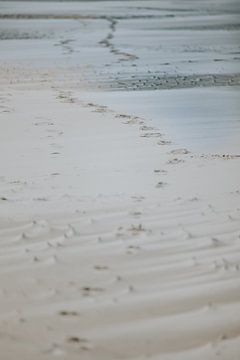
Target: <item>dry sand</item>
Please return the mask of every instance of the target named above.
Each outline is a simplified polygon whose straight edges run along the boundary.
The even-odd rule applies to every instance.
[[[48,60],[48,67],[41,67],[32,61],[29,71],[24,72],[25,61],[9,62],[1,61],[0,123],[0,285],[0,339],[1,359],[45,360],[57,358],[67,360],[144,360],[200,360],[204,359],[239,360],[240,356],[240,174],[240,152],[192,152],[187,145],[177,143],[147,118],[110,108],[98,95],[76,88],[76,82],[64,56],[60,57],[60,65],[53,70],[53,60]],[[11,55],[11,42],[6,39],[6,58]],[[107,47],[102,54],[107,59],[109,55]],[[104,7],[110,12],[113,1]],[[46,42],[37,42],[46,50]],[[147,5],[156,6],[157,2],[149,1]],[[92,45],[92,52],[102,51]],[[167,7],[170,3],[164,0],[163,5]],[[100,5],[94,11],[103,11]],[[122,11],[116,1],[117,11]],[[21,2],[12,5],[21,7]],[[11,8],[10,2],[4,6]]]

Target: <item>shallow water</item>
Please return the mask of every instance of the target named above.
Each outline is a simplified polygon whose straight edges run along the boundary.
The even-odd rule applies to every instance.
[[[94,98],[96,102],[106,105],[119,112],[128,113],[143,117],[149,120],[165,134],[165,138],[173,142],[178,146],[183,146],[193,151],[203,153],[236,154],[240,154],[240,87],[220,87],[218,88],[173,89],[169,90],[143,91],[135,92],[111,92],[91,94],[89,98]]]

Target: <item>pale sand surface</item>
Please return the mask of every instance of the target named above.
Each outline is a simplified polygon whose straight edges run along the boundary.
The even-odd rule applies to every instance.
[[[205,359],[240,360],[240,194],[239,111],[237,96],[238,88],[229,87],[228,58],[224,70],[217,68],[219,62],[213,62],[214,74],[225,74],[224,87],[216,89],[214,83],[206,83],[206,94],[213,96],[205,108],[197,105],[196,94],[204,94],[204,89],[185,90],[161,90],[151,93],[144,84],[142,92],[97,92],[83,90],[85,85],[92,88],[91,76],[95,73],[96,82],[105,88],[108,72],[104,70],[106,63],[113,80],[114,88],[120,90],[115,75],[123,70],[131,76],[135,71],[134,58],[119,63],[119,53],[109,53],[109,48],[96,45],[109,27],[101,28],[102,34],[97,30],[102,19],[88,19],[83,27],[86,32],[79,40],[79,52],[73,53],[66,47],[62,54],[59,46],[52,47],[58,33],[45,29],[51,39],[41,38],[35,43],[25,38],[35,25],[27,20],[11,18],[2,20],[3,35],[10,34],[8,21],[14,21],[18,34],[23,22],[25,39],[3,39],[4,57],[0,61],[1,80],[0,103],[0,304],[0,358],[7,360],[19,359],[28,360],[60,359],[71,360],[144,360],[199,360]],[[30,4],[4,2],[0,4],[10,14],[37,13],[42,5],[41,13],[62,13],[77,11],[85,16],[91,9],[91,14],[126,14],[126,8],[117,1],[98,5],[90,3],[50,4]],[[163,1],[133,1],[132,12],[168,13],[177,12],[176,2]],[[146,51],[140,52],[137,66],[140,80],[145,76],[151,82],[144,67]],[[222,152],[212,133],[212,120],[223,143]],[[220,11],[231,10],[235,3],[220,1],[218,7]],[[72,37],[74,31],[59,20],[55,26],[66,35],[67,27]],[[137,50],[133,48],[124,49],[118,43],[121,59]],[[183,125],[186,136],[179,135],[178,108]],[[204,130],[200,139],[191,135],[198,131],[199,121]],[[185,87],[197,72],[196,67],[186,82],[182,79],[181,87]],[[202,2],[193,14],[206,14]],[[218,106],[219,94],[225,99],[226,107]],[[133,90],[127,77],[124,84],[127,90]],[[213,116],[215,107],[219,114],[220,124]],[[216,13],[216,2],[211,1],[212,14]],[[189,6],[187,1],[181,1],[182,9]],[[208,120],[203,122],[200,114],[205,114]],[[16,51],[16,45],[27,53]],[[152,71],[159,71],[152,62]],[[192,105],[188,108],[186,96]],[[123,33],[115,29],[115,35]],[[92,60],[92,68],[86,66]],[[209,139],[205,134],[209,128]],[[146,110],[147,102],[152,105]]]

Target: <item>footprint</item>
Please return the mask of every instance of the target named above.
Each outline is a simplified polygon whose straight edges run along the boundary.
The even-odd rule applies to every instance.
[[[136,245],[130,245],[129,244],[128,249],[136,250],[140,250],[142,248],[140,246]]]
[[[161,133],[157,132],[149,132],[151,133],[146,133],[140,136],[142,137],[149,138],[156,137],[160,137],[163,135]]]
[[[146,229],[141,225],[143,224],[138,224],[140,225],[131,225],[130,229],[129,227],[129,232],[130,230],[133,234],[137,234],[142,232],[146,232]]]
[[[58,93],[60,94],[56,97],[62,101],[60,102],[70,103],[74,103],[75,101],[76,100],[72,97],[70,92],[66,93]]]
[[[154,127],[143,125],[145,126],[141,126],[140,129],[140,130],[145,131],[152,131],[156,129]]]
[[[142,212],[138,211],[134,211],[129,213],[130,215],[136,217],[134,216],[138,217],[142,215]]]
[[[95,270],[104,271],[102,270],[107,270],[110,268],[108,266],[102,265],[95,265],[94,268]]]
[[[181,159],[175,158],[173,159],[168,161],[167,164],[175,165],[176,164],[184,163],[185,161]]]
[[[80,349],[86,351],[88,351],[92,349],[92,345],[90,344],[89,340],[85,338],[81,338],[77,336],[71,336],[67,338],[66,341],[69,344],[76,345],[80,345]]]
[[[52,126],[55,124],[52,122],[46,121],[42,121],[40,122],[36,122],[35,121],[34,126],[44,126],[49,125],[47,126]]]
[[[137,252],[141,250],[141,247],[136,245],[129,245],[127,248],[127,249],[126,253],[131,255],[135,255]]]
[[[84,338],[81,338],[77,336],[71,336],[67,338],[67,342],[70,343],[88,343],[88,340]]]
[[[102,113],[107,112],[108,109],[107,106],[101,106],[99,105],[95,107],[95,111],[94,109],[93,112]]]
[[[164,145],[170,145],[171,143],[171,141],[165,140],[161,140],[156,143],[161,146]]]
[[[167,172],[168,171],[161,169],[156,169],[155,168],[154,173],[159,174],[165,174],[166,176]]]
[[[132,196],[132,199],[138,202],[139,202],[145,199],[145,197],[143,196]]]
[[[171,151],[170,153],[176,155],[181,155],[188,154],[191,152],[184,148],[181,149],[176,149]]]
[[[105,290],[104,288],[96,287],[84,286],[86,287],[82,287],[81,290],[84,296],[89,296],[96,295],[96,294],[104,292]]]
[[[212,246],[214,247],[218,247],[226,245],[223,243],[223,242],[216,238],[212,238],[211,240],[212,242]]]
[[[64,316],[79,316],[79,313],[75,311],[61,310],[60,312],[59,310],[59,315]]]
[[[167,184],[168,183],[164,182],[161,181],[157,183],[156,188],[164,188]]]
[[[189,201],[191,202],[195,202],[199,201],[199,198],[195,196],[195,197],[190,198]]]
[[[131,119],[131,116],[130,115],[122,114],[118,114],[114,116],[117,118],[127,119]]]
[[[144,124],[144,122],[141,118],[137,117],[133,117],[128,115],[120,114],[119,114],[114,117],[118,118],[129,119],[126,121],[122,123],[128,125],[143,124]]]
[[[36,198],[33,198],[34,201],[48,201],[48,198],[44,197],[40,197]]]

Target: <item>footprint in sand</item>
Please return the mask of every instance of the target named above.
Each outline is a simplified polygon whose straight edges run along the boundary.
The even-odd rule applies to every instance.
[[[109,267],[105,265],[96,265],[95,264],[94,269],[100,271],[109,270]]]
[[[134,212],[130,212],[129,215],[136,217],[138,217],[142,215],[142,212],[140,211],[132,211]]]
[[[152,131],[157,130],[153,127],[144,125],[145,126],[141,126],[140,129],[142,131]]]
[[[54,255],[50,257],[45,259],[42,259],[37,256],[34,256],[32,260],[35,263],[42,263],[42,265],[52,265],[56,264],[57,260],[58,262],[56,255]]]
[[[117,231],[115,235],[116,237],[116,238],[120,239],[125,237],[126,235],[123,230],[124,229],[120,227],[119,229],[118,227],[118,233]]]
[[[132,199],[138,202],[140,202],[146,198],[143,196],[132,196]]]
[[[240,190],[236,190],[232,192],[229,193],[234,195],[236,195],[234,194],[240,195]]]
[[[115,115],[116,118],[125,119],[128,121],[124,121],[123,124],[130,125],[140,124],[144,124],[144,122],[141,118],[137,117],[135,117],[128,115],[120,114]]]
[[[165,182],[160,181],[160,182],[157,183],[156,188],[163,188],[167,186],[165,185],[169,185]]]
[[[129,245],[127,248],[130,250],[141,250],[141,247],[137,245]]]
[[[178,164],[186,162],[185,161],[181,159],[175,158],[173,159],[168,161],[167,164],[175,165]]]
[[[38,121],[40,122],[36,122],[35,121],[34,126],[47,126],[45,125],[50,126],[56,125],[52,122],[46,121]]]
[[[133,285],[129,285],[128,288],[128,292],[131,293],[135,292],[136,291],[134,286]]]
[[[89,107],[95,107],[98,105],[93,103],[92,103],[88,103],[84,106]]]
[[[171,141],[165,140],[160,140],[156,143],[161,146],[167,145],[170,145],[171,143]]]
[[[117,118],[126,119],[130,119],[133,118],[129,115],[125,114],[116,114],[115,117]]]
[[[40,197],[36,198],[33,198],[34,201],[46,201],[50,200],[46,197]]]
[[[141,136],[141,137],[150,138],[158,138],[162,136],[162,134],[158,132],[149,132],[151,133],[146,133],[142,135]]]
[[[141,250],[141,247],[136,245],[129,245],[127,248],[127,249],[126,253],[130,255],[134,255]]]
[[[86,286],[81,288],[82,294],[85,296],[93,296],[100,293],[102,293],[106,290],[104,288],[96,287],[95,287]]]
[[[162,169],[155,169],[154,172],[156,174],[166,175],[167,173],[167,171]]]
[[[86,351],[88,351],[92,349],[92,346],[89,340],[85,338],[83,338],[76,336],[71,336],[67,338],[66,341],[69,345],[70,344],[77,346],[76,345],[80,346],[80,349]]]
[[[62,310],[57,313],[61,316],[67,316],[65,317],[69,316],[73,317],[71,316],[77,316],[81,315],[76,311]]]
[[[215,247],[220,247],[225,245],[223,242],[216,238],[211,238],[212,246]]]
[[[210,156],[213,158],[218,158],[226,160],[235,159],[240,158],[240,155],[238,154],[231,154],[233,155],[227,154],[222,154],[222,155],[217,154],[215,155]]]
[[[59,93],[59,96],[58,94],[57,99],[60,99],[61,102],[68,103],[74,103],[75,101],[75,100],[72,96],[71,92],[67,92],[69,93]]]
[[[84,343],[88,342],[88,340],[83,338],[81,338],[77,336],[72,336],[68,337],[66,341],[69,343]]]
[[[199,201],[199,198],[195,196],[195,197],[190,198],[188,201],[192,202],[196,202]]]
[[[180,149],[176,149],[171,151],[170,154],[177,155],[183,155],[188,154],[191,152],[187,150],[188,149],[182,148]]]
[[[144,225],[140,224],[138,225],[130,225],[132,226],[128,229],[133,235],[137,235],[143,232],[146,232],[146,229],[142,226]]]
[[[104,106],[98,105],[94,108],[96,109],[92,111],[94,112],[99,113],[104,113],[108,111],[108,110],[107,106]]]
[[[0,108],[4,109],[2,110],[0,110],[0,113],[9,113],[14,111],[14,109],[4,106],[1,106]]]
[[[64,233],[64,238],[68,239],[73,237],[79,235],[79,234],[75,228],[70,224],[69,224],[67,229]]]

